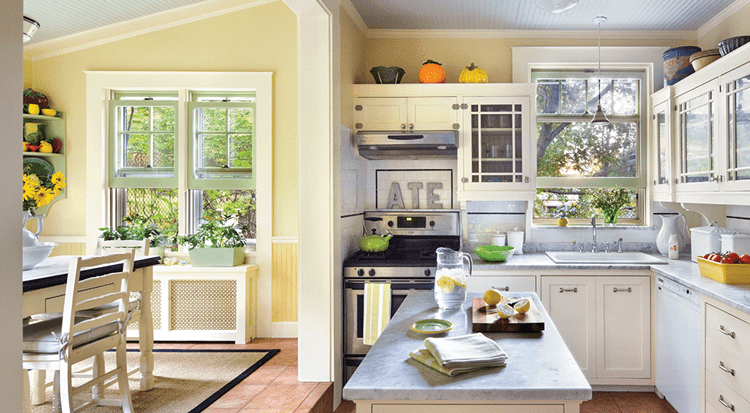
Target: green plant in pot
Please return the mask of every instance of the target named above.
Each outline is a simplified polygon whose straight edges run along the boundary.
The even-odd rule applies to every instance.
[[[605,224],[613,225],[617,223],[618,217],[622,207],[630,204],[632,201],[629,191],[621,187],[617,186],[613,188],[597,189],[591,191],[591,205],[600,211],[604,219]]]
[[[214,217],[206,217],[195,234],[176,237],[179,243],[188,245],[191,264],[195,267],[225,267],[241,265],[244,261],[245,253],[245,243],[237,229],[228,222],[232,216],[218,215]]]
[[[174,243],[170,237],[164,233],[157,225],[148,222],[147,218],[135,214],[131,214],[123,218],[124,224],[114,228],[104,227],[99,229],[103,233],[99,236],[107,241],[116,240],[143,240],[149,237],[149,255],[157,255],[163,258],[166,249],[171,249]]]

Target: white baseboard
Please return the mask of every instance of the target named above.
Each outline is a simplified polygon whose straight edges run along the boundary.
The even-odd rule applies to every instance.
[[[298,338],[298,329],[297,322],[271,322],[271,338]]]

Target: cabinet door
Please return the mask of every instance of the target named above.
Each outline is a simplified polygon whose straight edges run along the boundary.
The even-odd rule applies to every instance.
[[[672,150],[671,118],[672,114],[671,106],[672,102],[668,100],[653,106],[652,131],[653,156],[652,163],[653,191],[655,200],[662,201],[672,201],[671,195],[673,191],[673,162],[674,158]]]
[[[650,277],[596,277],[597,299],[597,378],[651,378],[651,352]]]
[[[727,127],[726,143],[721,148],[726,148],[727,154],[721,158],[727,162],[725,174],[720,177],[722,190],[735,191],[741,190],[745,191],[750,189],[750,64],[746,64],[721,77],[721,84],[725,89],[725,98],[726,108],[724,114]]]
[[[423,98],[408,98],[407,104],[408,106],[407,125],[407,129],[420,131],[431,130],[451,130],[458,129],[458,109],[456,97],[427,97]]]
[[[356,129],[369,131],[386,130],[391,131],[405,129],[407,128],[407,98],[356,98],[355,103],[354,120]]]
[[[530,97],[468,97],[463,100],[469,107],[464,110],[461,147],[459,152],[460,174],[463,191],[484,190],[523,190],[533,188],[534,182],[531,167],[532,144],[533,138],[531,134]]]
[[[595,291],[596,281],[595,277],[571,277],[541,276],[541,283],[542,301],[552,320],[585,376],[589,378],[596,378],[596,342]]]
[[[467,292],[485,293],[489,288],[495,288],[503,292],[536,292],[536,276],[475,276],[467,277]]]
[[[718,145],[717,141],[718,131],[718,79],[676,97],[677,134],[679,143],[679,181],[676,187],[676,192],[703,192],[719,190],[718,182],[719,178],[718,169]]]

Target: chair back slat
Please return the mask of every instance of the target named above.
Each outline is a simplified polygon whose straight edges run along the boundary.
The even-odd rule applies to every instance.
[[[107,313],[97,317],[93,318],[88,318],[73,325],[70,333],[74,335],[80,332],[89,330],[97,327],[103,325],[118,321],[123,319],[125,314],[124,312],[115,312],[111,313]]]
[[[104,295],[100,295],[95,297],[80,301],[75,305],[75,311],[77,312],[90,309],[99,306],[103,306],[114,302],[121,299],[129,300],[129,294],[118,291],[117,292],[109,293]]]
[[[109,255],[121,252],[125,249],[136,249],[136,255],[142,256],[149,254],[150,239],[148,238],[141,240],[105,240],[98,237],[95,255]]]
[[[79,280],[79,292],[82,291],[93,289],[109,285],[114,285],[119,291],[119,286],[123,279],[127,278],[129,274],[124,272],[118,272],[114,273],[106,274],[106,276],[100,276],[88,278],[84,280]]]

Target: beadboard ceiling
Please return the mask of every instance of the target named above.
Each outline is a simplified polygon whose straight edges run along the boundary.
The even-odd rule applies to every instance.
[[[608,16],[608,21],[601,27],[608,31],[697,31],[716,16],[738,8],[750,0],[580,0],[578,5],[565,12],[554,14],[539,10],[532,0],[340,0],[358,24],[368,35],[385,32],[422,31],[503,31],[545,32],[564,30],[595,30],[596,26],[591,19],[598,15]],[[38,21],[42,27],[26,45],[32,46],[49,41],[150,17],[153,25],[155,15],[167,18],[173,13],[196,7],[219,8],[230,2],[224,0],[24,0],[24,14]],[[273,0],[248,0],[244,3],[265,3]],[[234,0],[234,7],[242,1]]]

